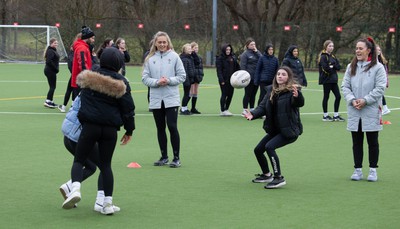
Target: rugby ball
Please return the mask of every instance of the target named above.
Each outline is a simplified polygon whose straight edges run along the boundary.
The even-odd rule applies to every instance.
[[[232,87],[237,88],[243,88],[249,85],[251,78],[250,74],[247,71],[243,70],[239,70],[235,72],[234,72],[231,77],[230,82],[232,86]]]

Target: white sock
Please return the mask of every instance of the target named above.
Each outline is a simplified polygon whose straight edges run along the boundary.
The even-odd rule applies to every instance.
[[[326,117],[328,116],[328,113],[325,113],[323,114],[325,118]]]
[[[338,112],[334,112],[334,117],[336,117],[340,114]]]
[[[384,105],[383,108],[383,110],[387,110],[388,109],[387,105]]]
[[[72,182],[73,181],[69,180],[65,183],[67,186],[68,187],[71,189],[72,189]]]
[[[46,101],[45,99],[46,103],[49,103],[53,101],[46,99]]]
[[[103,205],[104,200],[105,196],[104,191],[102,190],[98,190],[96,199],[96,203],[100,205]]]
[[[80,191],[81,185],[81,183],[79,182],[73,182],[71,186],[72,186],[71,190],[73,190],[70,192],[79,191]]]
[[[187,110],[188,110],[187,106],[183,107],[181,107],[181,111],[183,112]]]

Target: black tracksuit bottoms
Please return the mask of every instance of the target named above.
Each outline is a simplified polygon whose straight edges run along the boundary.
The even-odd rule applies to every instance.
[[[103,180],[104,190],[105,196],[112,196],[114,183],[113,174],[111,166],[111,162],[117,140],[117,128],[110,126],[106,126],[85,122],[87,123],[82,123],[82,130],[77,144],[75,157],[73,165],[71,170],[71,174],[72,182],[83,182],[83,167],[91,152],[97,141],[99,152],[99,168],[102,174]]]
[[[256,147],[255,146],[254,152],[263,174],[266,174],[270,172],[267,160],[263,152],[267,152],[269,158],[273,169],[273,173],[275,177],[281,176],[281,172],[279,158],[275,150],[288,144],[295,142],[298,137],[289,139],[285,137],[281,134],[273,135],[268,134],[264,137],[263,137]]]

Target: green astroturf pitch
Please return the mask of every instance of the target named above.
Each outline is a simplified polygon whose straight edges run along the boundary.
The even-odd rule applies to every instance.
[[[154,167],[152,163],[160,157],[154,120],[147,106],[147,88],[141,82],[141,67],[127,67],[127,74],[136,106],[136,128],[131,142],[125,146],[117,145],[112,162],[115,182],[113,200],[122,210],[109,218],[93,211],[98,172],[82,184],[82,199],[77,209],[65,210],[60,207],[63,201],[58,189],[60,185],[68,180],[73,159],[64,147],[61,126],[65,113],[60,113],[58,109],[47,109],[43,105],[48,88],[42,65],[30,64],[2,64],[0,66],[0,178],[0,228],[399,228],[400,159],[399,143],[400,129],[400,76],[390,74],[390,86],[386,93],[386,100],[392,112],[384,117],[384,121],[390,121],[391,125],[385,125],[379,136],[380,156],[377,182],[351,181],[350,177],[353,171],[353,163],[350,134],[346,129],[346,122],[322,123],[322,86],[318,85],[317,72],[306,72],[309,86],[303,90],[306,103],[301,112],[304,132],[295,143],[277,150],[287,185],[278,190],[265,190],[262,184],[251,183],[255,173],[261,173],[253,153],[253,148],[264,135],[262,120],[247,121],[240,115],[243,89],[236,89],[230,110],[235,115],[231,117],[219,117],[219,102],[220,92],[214,68],[205,69],[205,77],[200,87],[197,106],[202,115],[179,116],[178,123],[181,141],[182,168]],[[62,102],[69,76],[66,65],[61,65],[54,102],[58,104]],[[368,155],[365,141],[364,178],[368,173]],[[340,114],[347,120],[345,101],[341,99]],[[334,97],[332,93],[329,100],[329,111],[332,116]],[[142,168],[127,168],[132,161],[140,164]]]

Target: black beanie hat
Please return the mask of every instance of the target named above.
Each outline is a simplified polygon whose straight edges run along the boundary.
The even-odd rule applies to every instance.
[[[82,34],[81,38],[82,40],[90,38],[96,35],[94,33],[89,27],[85,26],[82,26],[81,33]]]
[[[123,64],[124,64],[124,57],[122,53],[117,49],[113,47],[109,47],[105,49],[104,50],[100,58],[100,67],[103,68],[104,68],[117,72],[121,69]]]

